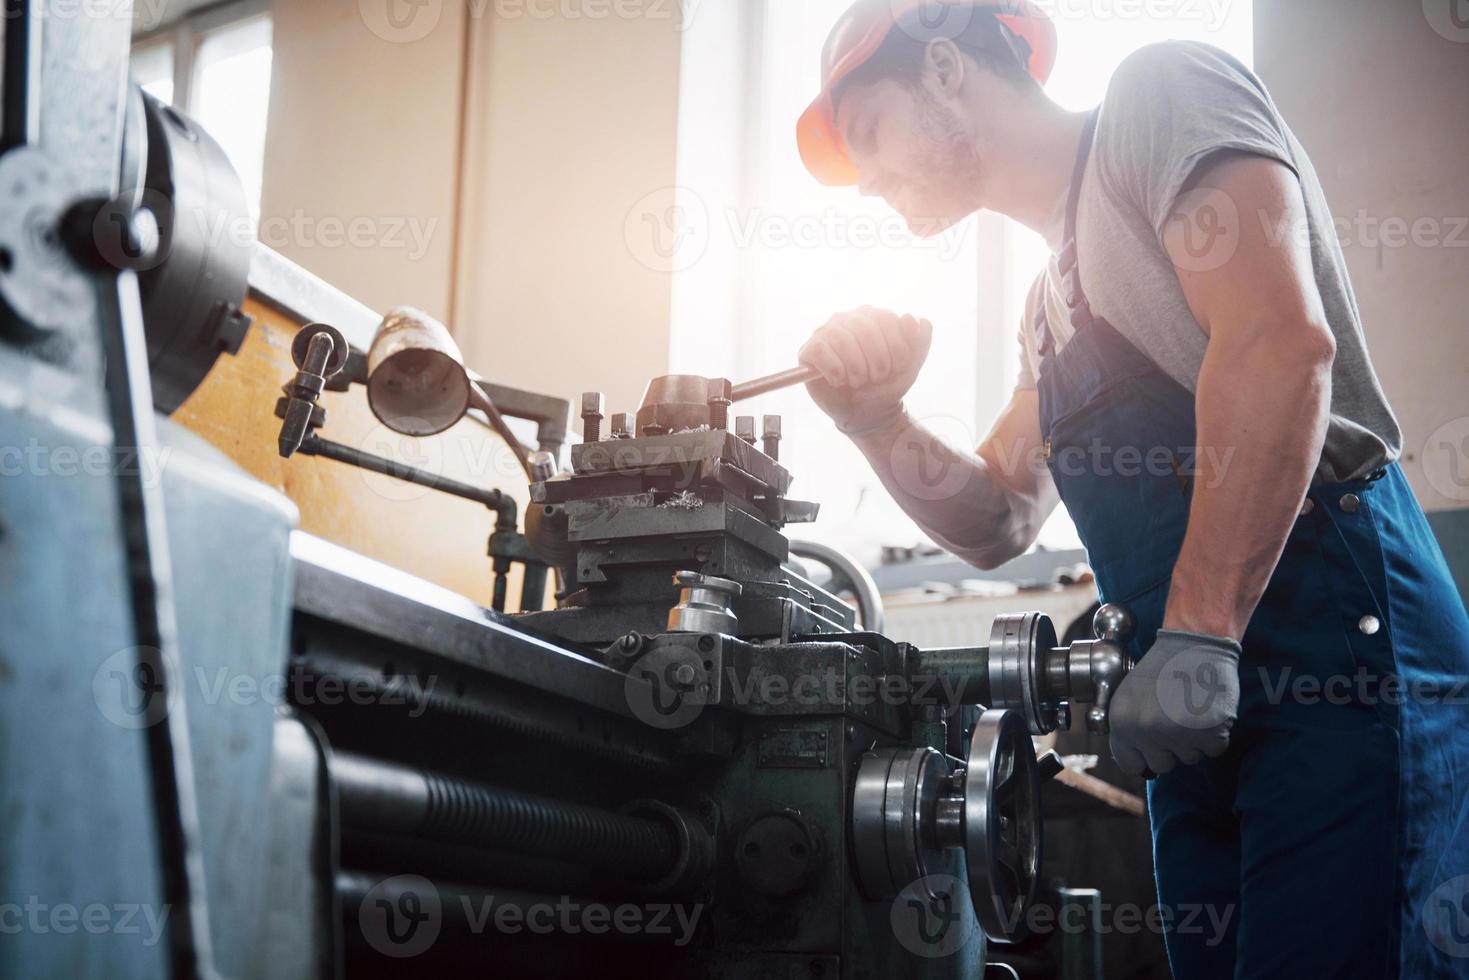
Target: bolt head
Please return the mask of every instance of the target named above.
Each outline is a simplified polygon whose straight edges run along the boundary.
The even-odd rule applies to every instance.
[[[710,402],[718,400],[729,401],[732,394],[732,383],[727,379],[712,379],[708,380],[707,397]]]
[[[753,416],[740,416],[736,418],[736,424],[735,429],[737,437],[748,442],[753,442],[755,439],[755,421]]]
[[[778,415],[764,415],[763,420],[762,431],[765,438],[774,438],[779,439],[782,434],[782,417]]]
[[[605,404],[605,398],[602,392],[587,392],[582,395],[582,402],[581,413],[583,417],[594,415],[599,417],[604,414]]]

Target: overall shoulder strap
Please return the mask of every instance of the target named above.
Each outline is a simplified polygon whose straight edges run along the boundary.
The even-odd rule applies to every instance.
[[[1085,121],[1078,146],[1077,155],[1069,190],[1065,218],[1062,249],[1058,257],[1058,270],[1062,277],[1062,294],[1070,311],[1073,326],[1079,330],[1091,321],[1091,313],[1080,280],[1076,235],[1077,217],[1082,186],[1093,145],[1100,110],[1094,110]],[[1043,357],[1054,351],[1054,340],[1043,302],[1035,318],[1038,335],[1038,349]]]

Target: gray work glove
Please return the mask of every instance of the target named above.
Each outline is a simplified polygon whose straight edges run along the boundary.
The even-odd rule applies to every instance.
[[[1134,775],[1166,773],[1180,763],[1191,766],[1206,756],[1217,757],[1227,750],[1230,730],[1236,719],[1240,695],[1238,670],[1242,647],[1232,639],[1180,631],[1160,630],[1151,649],[1120,683],[1110,706],[1110,743],[1115,760],[1125,772]]]

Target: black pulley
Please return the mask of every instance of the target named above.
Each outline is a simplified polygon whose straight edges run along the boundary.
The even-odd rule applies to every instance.
[[[200,384],[221,353],[236,354],[252,321],[243,311],[254,240],[243,184],[221,148],[198,124],[134,85],[129,97],[143,109],[127,113],[130,126],[142,115],[147,139],[137,140],[128,132],[124,156],[141,154],[145,161],[141,205],[155,213],[159,231],[158,252],[139,274],[155,409],[172,414]],[[124,159],[124,174],[137,162]]]

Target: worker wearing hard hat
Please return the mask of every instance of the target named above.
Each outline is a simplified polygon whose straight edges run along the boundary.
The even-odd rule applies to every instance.
[[[800,153],[816,179],[885,198],[919,234],[934,234],[982,208],[1001,212],[1043,234],[1054,254],[1031,290],[1021,331],[1022,379],[991,434],[974,454],[951,455],[902,405],[930,347],[929,323],[870,307],[836,316],[803,347],[802,362],[823,372],[811,394],[862,451],[899,502],[937,541],[975,564],[993,568],[1027,549],[1058,501],[1064,503],[1085,542],[1103,600],[1128,605],[1138,621],[1134,668],[1111,702],[1111,748],[1124,770],[1148,774],[1158,888],[1171,964],[1179,978],[1452,975],[1466,945],[1457,915],[1469,891],[1469,712],[1456,680],[1469,675],[1469,620],[1435,541],[1398,465],[1402,435],[1376,379],[1330,212],[1312,165],[1258,78],[1235,59],[1207,45],[1174,42],[1142,49],[1119,67],[1096,112],[1068,113],[1042,91],[1057,54],[1054,26],[1030,1],[861,0],[835,26],[822,57],[823,90],[798,123]],[[1178,928],[1190,907],[1229,916],[1226,937]]]

